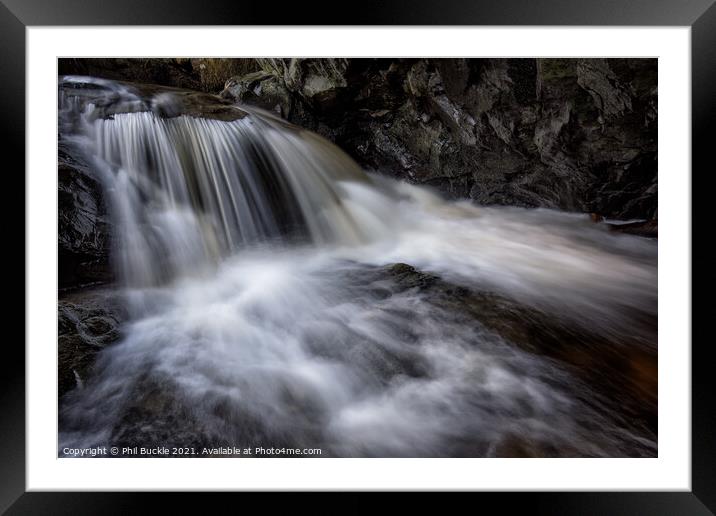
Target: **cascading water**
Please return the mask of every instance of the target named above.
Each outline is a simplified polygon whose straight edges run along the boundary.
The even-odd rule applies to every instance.
[[[131,317],[120,342],[101,352],[93,376],[61,401],[60,450],[66,447],[151,445],[321,448],[324,456],[488,456],[518,454],[569,456],[655,456],[655,393],[635,379],[634,396],[609,384],[630,384],[629,372],[606,369],[615,363],[592,356],[619,356],[639,370],[640,357],[656,356],[656,242],[612,233],[579,215],[543,210],[478,207],[465,202],[449,202],[422,188],[365,173],[333,144],[266,113],[175,90],[135,86],[90,78],[65,77],[60,85],[60,131],[63,141],[86,159],[105,187],[113,222],[114,260]]]

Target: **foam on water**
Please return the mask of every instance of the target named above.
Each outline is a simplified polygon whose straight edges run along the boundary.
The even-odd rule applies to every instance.
[[[67,141],[80,148],[104,183],[117,233],[114,256],[133,319],[124,329],[123,339],[100,354],[95,375],[62,403],[60,448],[132,441],[208,445],[322,447],[326,456],[490,456],[517,439],[555,455],[655,455],[655,436],[621,423],[591,389],[558,362],[523,350],[477,322],[440,307],[418,289],[398,289],[384,266],[401,261],[470,289],[493,292],[608,338],[635,334],[640,345],[655,347],[652,333],[633,323],[635,314],[656,317],[657,271],[655,241],[610,233],[579,215],[543,210],[479,207],[466,202],[450,202],[423,188],[364,173],[330,142],[246,107],[246,116],[228,121],[183,116],[161,117],[151,110],[151,99],[102,82],[115,98],[134,107],[104,118],[95,113],[106,91],[90,95],[76,85],[90,80],[73,78],[73,89],[60,91]],[[162,92],[161,105],[171,104],[171,95]]]

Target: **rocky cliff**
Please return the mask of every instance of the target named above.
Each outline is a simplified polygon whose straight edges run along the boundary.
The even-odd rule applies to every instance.
[[[59,73],[85,74],[139,82],[147,82],[219,93],[227,99],[273,110],[291,122],[316,131],[337,143],[363,166],[413,182],[432,186],[452,197],[473,199],[478,203],[546,207],[599,214],[607,217],[657,219],[657,60],[651,59],[350,59],[328,58],[316,59],[61,59]]]
[[[471,198],[480,203],[546,207],[602,214],[609,217],[654,219],[657,214],[657,67],[654,59],[256,59],[257,71],[229,78],[221,96],[272,110],[294,123],[316,131],[337,143],[362,165],[404,179],[433,186],[451,196]]]

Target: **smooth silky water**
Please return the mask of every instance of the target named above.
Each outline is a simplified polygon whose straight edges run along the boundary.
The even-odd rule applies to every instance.
[[[59,448],[105,445],[321,447],[323,456],[491,456],[518,453],[564,456],[656,456],[656,432],[618,412],[620,404],[561,361],[518,345],[478,320],[430,298],[430,289],[397,287],[389,266],[401,262],[472,292],[489,292],[581,332],[599,336],[605,343],[626,342],[648,354],[656,354],[657,242],[613,233],[582,215],[539,209],[482,207],[466,202],[451,202],[424,188],[363,172],[346,154],[316,134],[289,125],[268,113],[238,105],[233,116],[188,116],[175,90],[144,93],[128,84],[68,76],[60,84],[60,138],[86,160],[104,187],[113,225],[113,262],[119,278],[117,288],[132,315],[119,342],[100,352],[93,376],[61,400]],[[577,341],[563,343],[566,348],[581,346]]]

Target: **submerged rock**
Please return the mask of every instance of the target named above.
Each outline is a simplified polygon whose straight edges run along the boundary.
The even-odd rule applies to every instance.
[[[181,402],[170,379],[165,382],[147,378],[133,387],[133,395],[130,403],[122,408],[120,420],[114,429],[110,441],[120,448],[146,447],[194,448],[198,454],[202,447],[210,447],[217,442],[206,435],[206,431],[192,412],[192,408]],[[131,453],[126,454],[122,451],[119,456],[135,456]],[[157,455],[161,458],[168,455]]]
[[[541,355],[560,362],[578,378],[584,381],[602,397],[601,403],[608,404],[620,424],[657,434],[657,318],[642,314],[634,314],[634,333],[617,338],[596,328],[578,325],[496,293],[476,290],[452,284],[436,275],[420,271],[409,265],[400,263],[383,268],[382,273],[389,277],[397,291],[415,289],[440,313],[460,321],[472,320],[498,335],[508,343],[531,353]],[[507,455],[514,456],[515,450],[526,443],[505,445]],[[539,449],[533,447],[524,455],[544,456],[541,444]],[[649,342],[636,336],[639,332],[637,326],[653,337]],[[582,393],[575,392],[575,397],[594,404],[594,399],[584,398]]]
[[[110,291],[96,290],[86,290],[71,293],[60,298],[58,302],[58,391],[60,398],[72,390],[83,385],[90,376],[98,352],[119,339],[121,323],[128,319],[128,314],[117,294]]]

